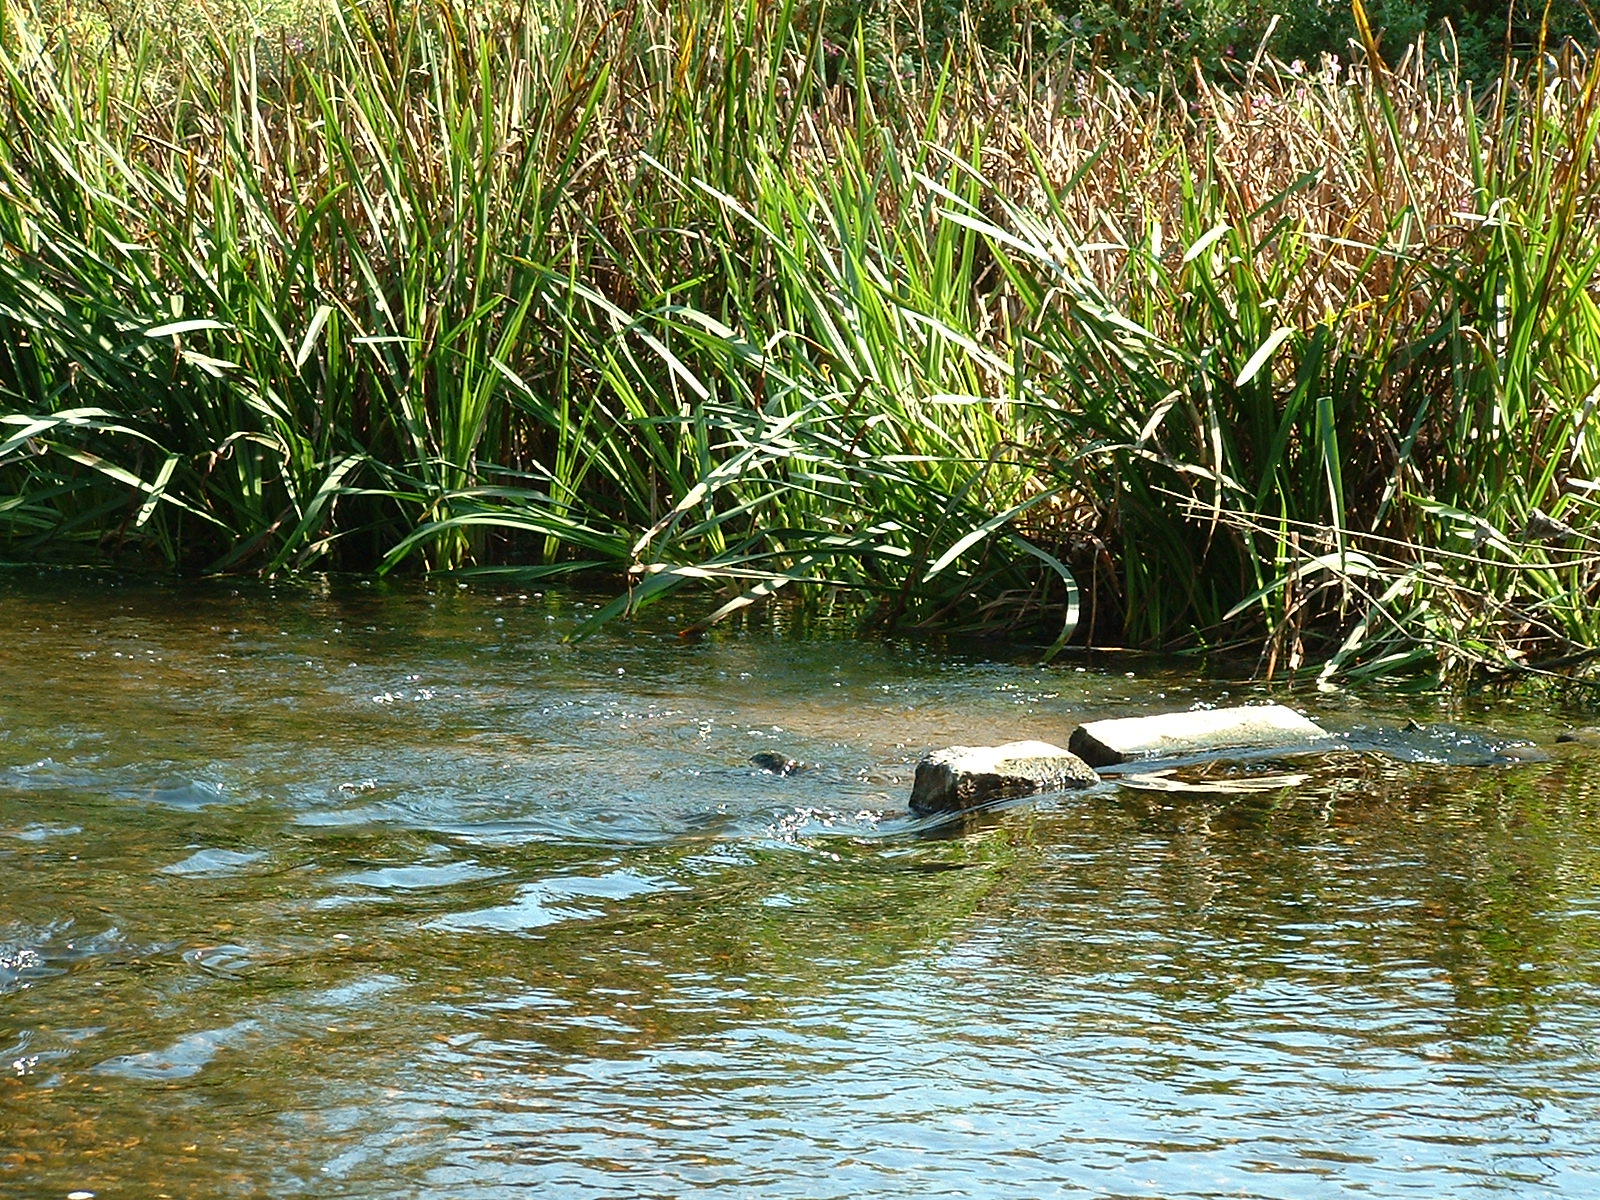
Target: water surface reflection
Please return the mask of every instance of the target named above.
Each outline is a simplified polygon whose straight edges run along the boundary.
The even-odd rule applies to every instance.
[[[1083,717],[1251,697],[1250,689],[1143,668],[1052,666],[765,629],[683,643],[648,622],[573,647],[560,639],[587,611],[573,595],[350,587],[98,589],[0,581],[7,628],[0,713],[0,1191],[22,1197],[67,1193],[502,1197],[531,1187],[562,1197],[1221,1196],[1577,1195],[1595,1189],[1600,1047],[1600,859],[1594,751],[1559,747],[1549,761],[1468,767],[1344,753],[1295,767],[1304,783],[1245,795],[1117,787],[1010,808],[943,837],[925,838],[903,812],[912,763],[930,745],[1064,735]],[[1339,728],[1446,719],[1551,741],[1561,715],[1299,698]],[[765,748],[817,765],[790,777],[750,766]]]

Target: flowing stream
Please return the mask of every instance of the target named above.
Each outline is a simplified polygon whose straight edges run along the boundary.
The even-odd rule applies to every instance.
[[[576,593],[354,585],[164,587],[11,575],[0,589],[0,1196],[669,1197],[1573,1197],[1600,1193],[1600,750],[1553,740],[1583,715],[1390,696],[1285,694],[1141,662],[1032,662],[1027,654],[793,631],[779,620],[686,643],[668,613],[567,643],[595,601]],[[1082,720],[1271,696],[1350,736],[1350,749],[1216,776],[1203,768],[1004,807],[960,826],[931,827],[905,813],[914,762],[932,746],[1066,736]],[[751,765],[762,750],[814,764],[788,776]]]

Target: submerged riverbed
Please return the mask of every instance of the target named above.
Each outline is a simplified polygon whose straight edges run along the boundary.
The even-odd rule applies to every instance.
[[[666,616],[565,643],[594,603],[574,594],[314,583],[274,588],[112,586],[0,579],[0,1195],[494,1197],[998,1197],[1580,1196],[1600,1184],[1600,751],[1550,743],[1580,716],[1515,707],[1446,710],[1434,701],[1276,694],[1340,731],[1445,723],[1545,745],[1550,760],[1477,762],[1439,734],[1422,763],[1354,752],[1271,766],[1310,777],[1257,792],[1116,785],[991,812],[967,827],[932,830],[905,815],[913,763],[930,746],[1036,737],[1061,742],[1082,719],[1265,698],[1266,690],[1122,663],[1056,664],[766,627],[683,642]],[[817,765],[787,777],[749,765],[767,749]]]

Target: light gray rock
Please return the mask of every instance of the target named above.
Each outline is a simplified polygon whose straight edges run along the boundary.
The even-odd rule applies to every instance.
[[[911,810],[921,815],[966,810],[997,800],[1088,787],[1098,782],[1098,774],[1076,754],[1042,741],[1020,741],[994,747],[952,747],[928,753],[917,765],[910,803]]]
[[[1329,736],[1320,726],[1285,706],[1275,704],[1182,712],[1143,717],[1102,720],[1085,724],[1072,732],[1068,748],[1094,768],[1142,759],[1196,756],[1240,749],[1292,748],[1315,749],[1329,741]]]

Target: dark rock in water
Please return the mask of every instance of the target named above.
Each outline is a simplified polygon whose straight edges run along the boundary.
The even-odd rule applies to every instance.
[[[1040,741],[1019,741],[996,747],[953,747],[929,753],[918,763],[909,807],[919,815],[966,810],[1001,799],[1089,787],[1100,781],[1096,772],[1078,756],[1059,747]]]
[[[1311,720],[1280,704],[1192,711],[1090,722],[1073,731],[1068,749],[1096,768],[1142,759],[1218,755],[1229,750],[1254,749],[1314,750],[1329,742],[1329,735]]]
[[[751,756],[749,760],[751,764],[771,774],[787,776],[807,769],[807,764],[773,751],[762,751]]]
[[[1555,741],[1559,743],[1572,743],[1585,746],[1600,747],[1600,726],[1589,726],[1565,730],[1556,736]]]
[[[1396,728],[1352,728],[1339,735],[1346,748],[1355,752],[1378,753],[1401,762],[1457,766],[1502,766],[1547,760],[1548,755],[1529,742],[1495,736],[1446,724],[1425,725],[1413,721]]]

